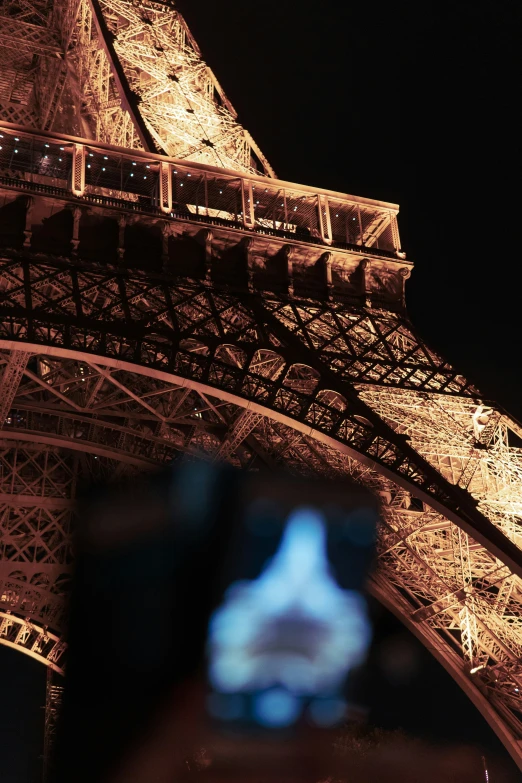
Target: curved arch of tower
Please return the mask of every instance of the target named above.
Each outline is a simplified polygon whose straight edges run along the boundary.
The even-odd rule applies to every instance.
[[[29,655],[61,674],[66,656],[63,616],[71,566],[71,531],[77,482],[89,477],[112,479],[179,459],[228,460],[246,469],[283,467],[297,473],[352,477],[378,493],[382,500],[377,566],[370,588],[430,649],[481,711],[522,769],[522,650],[521,427],[436,354],[418,337],[405,312],[404,287],[412,266],[400,249],[396,205],[277,180],[204,61],[181,16],[171,3],[116,0],[14,0],[2,6],[0,41],[4,46],[0,110],[0,641]]]

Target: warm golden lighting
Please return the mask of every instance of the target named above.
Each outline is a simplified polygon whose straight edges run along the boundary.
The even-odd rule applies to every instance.
[[[169,462],[180,454],[228,460],[239,467],[281,466],[306,475],[351,476],[380,495],[383,504],[378,546],[379,562],[370,589],[422,640],[478,706],[520,766],[522,762],[522,532],[522,428],[499,407],[483,401],[481,393],[419,338],[405,313],[405,284],[412,266],[400,247],[396,205],[278,180],[263,155],[242,125],[180,16],[171,4],[120,0],[57,0],[48,3],[6,1],[0,11],[0,204],[11,232],[0,252],[0,537],[0,639],[59,672],[64,660],[63,615],[71,564],[72,507],[77,485],[83,478],[110,479]]]

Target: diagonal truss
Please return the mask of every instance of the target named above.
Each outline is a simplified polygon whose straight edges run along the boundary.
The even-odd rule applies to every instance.
[[[105,294],[92,310],[88,299],[81,299],[82,281],[75,269],[69,281],[66,269],[62,268],[58,289],[53,281],[57,272],[50,273],[47,302],[36,306],[36,313],[21,318],[14,327],[20,340],[20,325],[28,342],[46,341],[53,331],[53,341],[78,351],[98,352],[100,348],[122,359],[118,319],[127,327],[136,318],[134,333],[142,336],[126,346],[129,359],[202,381],[277,410],[283,416],[318,429],[326,437],[343,442],[346,448],[379,464],[382,469],[417,492],[419,496],[452,514],[478,535],[484,535],[493,547],[502,535],[478,510],[469,495],[442,478],[433,465],[409,444],[409,436],[400,432],[379,415],[352,386],[358,375],[361,381],[369,382],[365,362],[383,372],[383,381],[422,389],[433,388],[434,376],[441,390],[466,388],[465,382],[443,365],[446,374],[428,366],[411,368],[412,345],[402,346],[404,364],[398,359],[394,372],[390,372],[391,347],[387,347],[387,368],[375,357],[388,343],[377,337],[373,351],[365,341],[355,354],[360,317],[352,321],[353,308],[305,306],[252,297],[239,299],[193,283],[166,290],[157,285],[147,292],[139,282],[139,296],[129,274],[110,275],[103,286],[93,286],[92,276],[88,276],[89,290]],[[351,325],[337,332],[337,344],[353,328],[352,350],[346,363],[341,352],[329,352],[325,339],[318,340],[326,322]],[[281,372],[274,379],[258,379],[253,369],[261,350],[280,362]],[[65,301],[81,314],[81,325],[71,331],[61,303]],[[47,264],[40,272],[33,264],[28,272],[44,292],[41,275],[50,269]],[[23,279],[24,269],[11,265],[9,274],[12,281]],[[514,545],[509,542],[501,542],[505,557],[516,557]],[[374,331],[386,334],[386,326],[373,319]],[[419,343],[412,353],[426,357],[430,354]],[[154,305],[161,314],[161,326],[154,322]],[[6,293],[12,303],[17,288],[9,286]],[[338,403],[334,413],[327,394],[333,395]],[[26,285],[18,287],[26,305]],[[175,321],[168,324],[169,304]],[[140,301],[146,305],[144,324]],[[402,318],[395,317],[395,328],[395,332]]]
[[[370,588],[429,647],[483,713],[522,769],[522,493],[522,428],[423,342],[404,313],[404,285],[411,268],[400,248],[396,206],[265,178],[272,170],[236,116],[173,3],[147,0],[5,0],[0,11],[0,620],[0,641],[34,657],[59,674],[65,667],[64,610],[72,562],[71,541],[77,485],[87,479],[113,480],[180,459],[225,459],[244,469],[266,466],[306,475],[349,476],[378,493],[382,501],[377,567]],[[146,617],[136,621],[148,633]]]
[[[44,128],[51,127],[55,121],[68,73],[67,54],[71,44],[78,6],[77,0],[4,0],[0,12],[0,118],[11,122]]]
[[[28,359],[27,353],[18,351],[13,351],[4,367],[2,375],[0,379],[0,430],[2,429],[6,420],[14,399]]]
[[[515,736],[519,736],[520,642],[522,638],[520,577],[460,527],[382,474],[377,465],[371,466],[343,451],[340,443],[324,442],[318,429],[297,430],[296,423],[267,408],[254,421],[246,400],[225,398],[217,388],[204,388],[199,381],[176,380],[166,373],[163,381],[152,368],[122,368],[99,358],[96,363],[39,352],[39,377],[69,400],[69,405],[27,376],[19,389],[14,409],[20,411],[18,424],[10,433],[13,459],[31,446],[39,454],[44,436],[79,455],[75,470],[105,470],[110,477],[119,458],[123,467],[119,476],[140,466],[170,462],[182,453],[212,459],[221,451],[243,468],[260,464],[284,467],[294,472],[332,476],[350,475],[379,493],[383,501],[383,516],[379,538],[379,567],[374,578],[374,589],[426,642],[435,640],[447,666],[454,665],[486,700]],[[423,411],[425,394],[397,388],[393,393],[393,414],[411,434],[417,448],[452,482],[457,483],[475,439],[475,404],[471,398],[452,395],[432,395],[432,404],[455,423],[452,442],[446,439],[444,460],[440,460],[440,425]],[[499,423],[491,451],[477,450],[478,465],[471,490],[486,511],[488,504],[498,513],[499,498],[503,498],[503,516],[512,519],[520,512],[510,486],[521,465],[518,449],[499,439],[508,425]],[[256,368],[259,379],[272,380],[284,373],[304,391],[311,383],[301,368],[298,380],[272,356],[259,354]],[[24,575],[28,566],[22,547],[13,552],[8,567]],[[381,398],[385,396],[376,386],[359,386],[361,393]],[[20,600],[20,586],[12,581],[13,601]],[[231,434],[242,431],[244,439],[237,437],[231,454]],[[69,535],[62,529],[58,534],[63,546]],[[329,407],[335,410],[336,398],[331,396]],[[53,555],[53,560],[67,560],[67,556]],[[27,491],[40,484],[35,478]],[[28,501],[20,497],[20,507]],[[19,611],[13,602],[13,615]]]
[[[248,132],[238,122],[236,113],[210,68],[206,64],[183,18],[171,2],[109,0],[5,0],[0,11],[0,118],[18,124],[63,130],[123,147],[159,151],[173,157],[241,171],[261,172],[273,176],[274,172]]]
[[[63,694],[64,688],[62,684],[55,681],[55,675],[52,668],[48,667],[47,672],[44,739],[44,751],[43,756],[44,760],[43,783],[50,783],[54,776],[54,751],[60,713],[63,701]]]
[[[60,662],[66,649],[66,644],[46,628],[38,625],[27,619],[22,619],[12,614],[8,612],[0,612],[0,639],[2,644],[22,651],[34,659],[43,663],[56,673],[63,674]]]

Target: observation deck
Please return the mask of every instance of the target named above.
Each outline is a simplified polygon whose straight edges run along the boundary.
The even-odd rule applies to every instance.
[[[246,288],[313,298],[340,298],[358,304],[400,311],[404,306],[404,284],[411,266],[401,251],[397,221],[398,205],[195,163],[186,162],[151,153],[120,148],[90,140],[0,123],[0,245],[19,247],[35,252],[203,279],[235,288]]]

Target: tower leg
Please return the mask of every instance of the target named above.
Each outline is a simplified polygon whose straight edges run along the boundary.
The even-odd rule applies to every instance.
[[[54,764],[53,754],[58,718],[62,703],[63,689],[63,685],[57,684],[57,676],[50,667],[47,671],[45,717],[44,738],[43,771],[43,775],[42,779],[43,783],[52,783]]]

